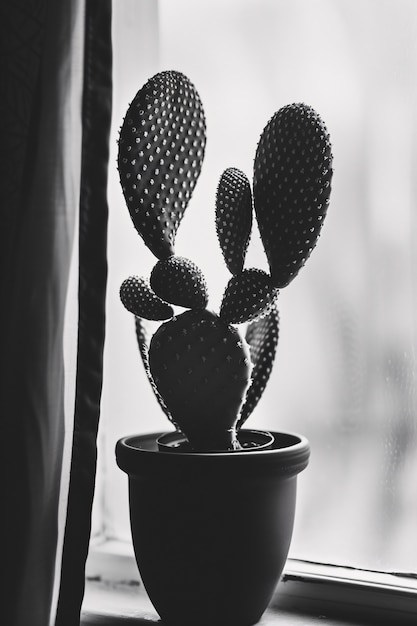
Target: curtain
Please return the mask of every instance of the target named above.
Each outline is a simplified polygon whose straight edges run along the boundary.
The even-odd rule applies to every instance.
[[[0,217],[1,221],[0,270],[0,385],[2,398],[0,436],[3,561],[7,578],[2,584],[2,618],[7,626],[46,626],[50,620],[55,581],[61,577],[56,624],[78,624],[83,591],[85,558],[88,544],[95,473],[95,438],[98,424],[101,387],[101,362],[104,337],[104,305],[106,278],[107,170],[109,129],[111,109],[111,3],[107,0],[3,0],[0,10],[0,87]],[[78,321],[75,376],[64,368],[63,340],[71,258],[78,249]],[[62,484],[69,483],[68,498],[62,493],[67,512],[62,557],[57,551],[59,532],[58,517],[62,471]],[[64,437],[71,439],[71,467],[63,466]],[[66,393],[74,396],[75,415],[65,420]]]

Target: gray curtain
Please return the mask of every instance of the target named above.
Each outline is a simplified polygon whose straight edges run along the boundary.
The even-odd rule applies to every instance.
[[[2,559],[7,576],[2,585],[2,618],[7,626],[45,626],[49,623],[55,580],[60,577],[61,564],[55,571],[58,535],[58,512],[65,429],[63,336],[70,263],[74,245],[79,245],[79,320],[73,446],[59,605],[66,610],[67,617],[56,618],[59,625],[79,623],[95,474],[95,437],[98,422],[101,387],[101,363],[104,334],[104,302],[106,278],[106,203],[107,149],[111,104],[111,77],[110,2],[94,0],[19,0],[3,0],[0,10],[0,83],[1,87],[0,110],[0,294],[0,385],[2,401],[0,431],[0,475],[2,499],[1,532],[3,543]]]

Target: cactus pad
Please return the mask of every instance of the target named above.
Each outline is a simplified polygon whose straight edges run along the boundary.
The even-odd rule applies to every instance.
[[[205,147],[205,120],[203,108],[198,94],[189,79],[179,72],[166,71],[154,76],[140,89],[129,107],[120,132],[118,159],[119,176],[125,199],[134,225],[148,247],[156,257],[163,259],[173,255],[176,233],[200,173]]]
[[[253,367],[251,384],[247,392],[246,397],[237,426],[239,430],[251,414],[258,403],[268,382],[272,369],[275,357],[279,333],[279,315],[276,304],[273,304],[268,313],[263,317],[249,324],[246,333],[246,340],[250,348],[250,354]]]
[[[150,282],[151,286],[157,295],[165,301],[172,304],[192,309],[203,309],[207,306],[208,300],[208,294],[206,281],[201,271],[193,261],[182,257],[172,256],[165,260],[160,260],[153,268],[150,278]]]
[[[254,164],[254,206],[261,237],[268,260],[271,274],[275,286],[283,288],[295,277],[310,255],[318,239],[327,209],[331,187],[332,169],[332,157],[329,136],[324,124],[316,112],[310,107],[304,104],[291,104],[280,109],[272,118],[263,131],[257,149]]]
[[[273,286],[270,275],[262,270],[254,268],[244,270],[230,279],[226,288],[223,298],[220,311],[220,317],[225,321],[229,323],[239,324],[251,321],[266,313],[275,301],[278,295],[278,289]]]
[[[243,270],[244,263],[252,226],[252,195],[250,183],[246,175],[237,168],[227,168],[221,176],[217,190],[216,199],[216,230],[223,256],[227,267],[232,274],[237,274]]]
[[[136,336],[139,350],[145,372],[151,387],[161,408],[170,421],[173,421],[168,409],[157,389],[151,374],[149,366],[149,333],[144,320],[138,317],[135,317],[135,324]]]
[[[187,311],[160,326],[151,339],[149,353],[149,363],[152,376],[158,390],[169,410],[173,419],[195,449],[203,450],[232,449],[237,446],[236,432],[235,427],[250,379],[251,371],[251,364],[248,346],[236,329],[226,324],[216,314],[205,311]]]
[[[128,311],[139,317],[149,320],[165,320],[171,318],[174,314],[172,307],[157,296],[150,287],[147,280],[141,277],[133,276],[124,280],[120,288],[120,297],[123,304]]]

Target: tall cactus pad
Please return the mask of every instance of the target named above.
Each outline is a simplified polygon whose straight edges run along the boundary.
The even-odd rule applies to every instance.
[[[260,233],[269,264],[272,278],[276,287],[281,288],[289,284],[307,260],[316,244],[328,206],[331,186],[332,170],[332,157],[329,136],[325,126],[317,113],[311,107],[304,104],[291,104],[280,109],[272,118],[263,131],[257,149],[254,164],[254,206]]]
[[[237,168],[228,168],[223,172],[218,185],[216,197],[216,230],[223,256],[227,267],[232,274],[237,274],[243,270],[246,253],[250,237],[252,225],[252,193],[250,183],[246,175]]]
[[[118,160],[119,175],[125,199],[134,225],[148,247],[157,258],[163,259],[173,255],[176,233],[200,173],[203,160],[206,140],[204,111],[198,94],[190,80],[182,74],[174,71],[166,71],[154,76],[140,89],[129,107],[120,132]]]
[[[246,340],[250,348],[251,360],[253,364],[252,381],[246,395],[246,399],[241,411],[237,426],[239,430],[252,413],[259,401],[269,380],[275,358],[279,334],[279,313],[275,303],[266,315],[260,319],[249,324],[246,333]]]
[[[173,419],[195,449],[206,450],[233,449],[237,444],[235,427],[250,379],[251,367],[249,349],[237,330],[223,322],[217,315],[206,310],[201,311],[188,311],[161,325],[151,339],[149,353],[149,363],[152,376],[158,390],[169,410]]]

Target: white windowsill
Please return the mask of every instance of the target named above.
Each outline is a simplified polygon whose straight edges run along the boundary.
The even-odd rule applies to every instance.
[[[417,624],[417,578],[354,570],[347,568],[316,564],[288,559],[284,574],[273,599],[259,626],[273,626],[285,623],[286,626],[308,626],[319,621],[328,625],[374,624],[413,625]],[[159,623],[159,619],[149,600],[141,583],[130,544],[108,541],[92,548],[87,567],[87,581],[81,626],[123,626]]]

